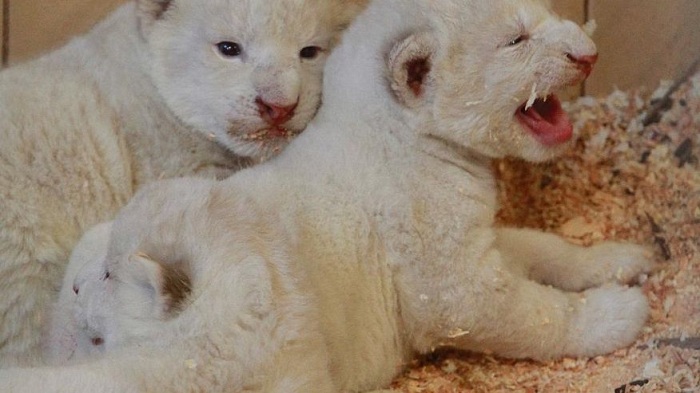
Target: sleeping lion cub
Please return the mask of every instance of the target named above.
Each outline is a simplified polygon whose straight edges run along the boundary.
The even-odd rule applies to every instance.
[[[555,235],[524,229],[493,227],[496,197],[490,159],[510,154],[536,161],[550,158],[565,148],[572,137],[572,126],[553,92],[587,77],[596,59],[596,47],[575,24],[557,18],[538,0],[375,0],[354,24],[328,62],[324,79],[324,105],[307,130],[273,161],[239,172],[222,182],[190,178],[153,183],[138,193],[116,218],[104,261],[91,262],[105,267],[89,297],[108,291],[103,307],[90,307],[98,314],[110,308],[102,326],[105,355],[96,360],[62,367],[0,370],[0,384],[6,392],[366,392],[386,386],[414,354],[443,346],[537,359],[603,354],[632,343],[646,320],[649,306],[640,289],[622,285],[651,266],[643,247],[607,242],[588,248],[571,245]],[[173,293],[183,293],[173,309]],[[79,298],[86,285],[75,287]]]
[[[192,175],[223,178],[233,171],[275,154],[306,126],[319,107],[323,64],[342,31],[367,0],[136,0],[125,5],[83,37],[76,38],[66,46],[36,60],[0,72],[0,288],[0,366],[28,363],[38,351],[40,327],[46,322],[45,309],[58,288],[70,250],[88,227],[111,218],[144,183],[159,179]]]
[[[105,259],[111,232],[112,222],[97,225],[85,233],[73,250],[67,267],[62,287],[46,328],[45,359],[49,364],[63,364],[67,361],[78,361],[103,353],[105,336],[109,326],[115,324],[107,321],[116,305],[110,304],[113,300],[113,290],[107,287],[113,282],[106,273]],[[141,316],[145,318],[158,318],[158,310],[149,309]],[[136,304],[143,305],[151,303],[156,297],[149,296],[138,300]],[[116,340],[110,339],[110,346],[114,344]],[[164,287],[159,293],[168,289]]]

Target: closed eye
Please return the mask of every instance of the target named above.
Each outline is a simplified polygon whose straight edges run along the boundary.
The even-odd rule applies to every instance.
[[[507,46],[516,46],[525,41],[529,38],[527,35],[522,34],[508,42]]]

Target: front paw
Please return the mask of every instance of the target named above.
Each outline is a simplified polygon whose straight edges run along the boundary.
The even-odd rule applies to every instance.
[[[633,244],[628,244],[613,242],[603,242],[582,250],[580,263],[585,266],[589,266],[590,271],[589,282],[584,285],[584,288],[588,288],[602,285],[602,284],[614,282],[621,284],[629,284],[638,282],[640,275],[644,273],[648,273],[652,270],[654,265],[652,259],[653,253],[648,248]]]
[[[646,298],[640,288],[628,288],[617,285],[587,290],[582,294],[581,303],[576,315],[572,320],[571,330],[566,345],[566,355],[591,357],[608,353],[627,346],[633,343],[647,320],[649,313],[649,306]]]

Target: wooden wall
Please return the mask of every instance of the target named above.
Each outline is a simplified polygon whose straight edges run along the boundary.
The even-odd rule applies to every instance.
[[[700,0],[590,0],[589,17],[595,20],[599,26],[594,38],[598,45],[600,54],[600,62],[593,76],[587,84],[588,91],[595,94],[608,91],[612,86],[627,88],[641,84],[652,86],[660,79],[673,79],[684,76],[695,62],[700,60]]]
[[[6,51],[7,43],[5,42],[8,35],[5,29],[6,25],[5,20],[5,0],[0,0],[0,66],[4,66],[6,57],[7,57]]]
[[[10,26],[7,30],[8,36],[5,40],[8,46],[7,52],[8,56],[7,63],[11,64],[26,60],[42,52],[65,43],[70,36],[81,33],[87,30],[97,21],[103,18],[125,0],[0,0],[10,5],[5,8],[9,15],[7,21]]]
[[[563,17],[574,21],[581,24],[585,22],[586,18],[586,0],[553,0],[552,2],[555,10]]]
[[[592,18],[597,22],[598,28],[594,37],[599,46],[600,60],[593,74],[585,86],[586,94],[605,95],[616,87],[623,89],[640,86],[655,87],[660,79],[676,79],[685,75],[694,62],[700,60],[700,0],[552,0],[554,7],[561,15],[580,23]],[[83,32],[126,0],[0,0],[0,29],[2,33],[2,64],[9,65],[29,59],[49,49],[62,44],[72,35]],[[570,96],[584,91],[582,87],[571,90]]]

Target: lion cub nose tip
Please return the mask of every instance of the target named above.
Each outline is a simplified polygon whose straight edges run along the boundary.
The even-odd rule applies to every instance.
[[[598,55],[597,53],[590,55],[579,55],[568,53],[566,55],[568,59],[572,62],[579,68],[588,76],[592,71],[594,65],[598,59]]]
[[[291,105],[280,105],[267,102],[258,97],[255,101],[262,119],[268,123],[275,126],[280,125],[291,119],[297,106],[298,101]]]

